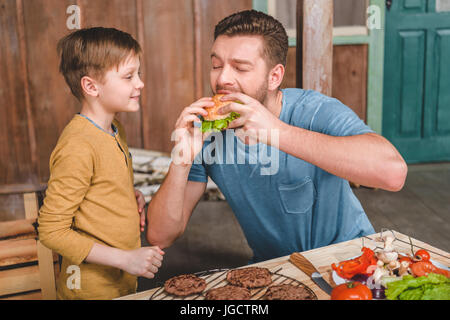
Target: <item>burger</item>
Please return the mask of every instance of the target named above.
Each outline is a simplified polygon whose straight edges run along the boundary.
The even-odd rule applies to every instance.
[[[218,110],[223,107],[231,103],[233,101],[226,101],[224,102],[220,100],[225,94],[218,94],[213,97],[213,102],[216,104],[212,107],[207,107],[203,108],[208,112],[208,115],[203,117],[202,126],[201,130],[203,133],[211,131],[218,132],[227,129],[229,123],[236,119],[241,115],[235,112],[231,112],[227,114],[218,114]]]

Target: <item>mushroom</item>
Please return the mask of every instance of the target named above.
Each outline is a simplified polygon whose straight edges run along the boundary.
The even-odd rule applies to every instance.
[[[392,236],[388,236],[385,238],[384,251],[391,252],[394,250],[393,243],[394,239],[395,240]]]
[[[395,261],[391,261],[388,265],[388,268],[392,270],[394,270],[400,268],[401,264],[398,260],[393,260]]]
[[[406,261],[402,261],[400,264],[399,270],[398,273],[400,277],[401,275],[401,277],[405,275],[409,274],[409,263]]]
[[[374,280],[375,283],[380,283],[381,278],[384,276],[388,276],[389,274],[389,273],[386,269],[382,267],[378,267],[374,272],[374,274],[372,276]]]
[[[389,269],[389,274],[392,275],[398,275],[399,273],[399,269],[401,265],[399,261],[397,260],[396,260],[389,262],[389,264],[387,266],[388,271]]]
[[[382,251],[376,253],[376,257],[384,263],[388,264],[389,263],[393,261],[396,261],[398,257],[398,253],[393,251]]]

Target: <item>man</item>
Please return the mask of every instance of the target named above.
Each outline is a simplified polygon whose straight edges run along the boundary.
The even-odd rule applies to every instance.
[[[176,148],[182,151],[185,161],[173,161],[165,181],[149,205],[147,239],[152,244],[165,248],[183,233],[193,210],[205,191],[209,175],[225,196],[240,224],[254,255],[252,263],[352,239],[375,232],[362,207],[350,188],[348,181],[396,192],[403,187],[407,172],[407,166],[397,150],[385,139],[375,133],[360,120],[353,111],[336,100],[316,92],[297,89],[279,90],[285,72],[288,38],[282,25],[275,19],[263,13],[251,10],[238,13],[224,19],[216,27],[211,56],[212,67],[210,75],[211,87],[215,94],[225,94],[221,101],[234,101],[221,109],[222,113],[236,112],[241,116],[229,124],[227,131],[215,135],[215,142],[211,137],[201,138],[198,115],[207,115],[204,108],[213,106],[212,98],[202,98],[184,109],[176,124]],[[265,164],[253,161],[255,152],[264,148],[275,156],[272,170],[266,170]],[[209,161],[208,152],[221,160],[232,157],[234,161]],[[219,147],[212,153],[210,146],[219,141]],[[246,159],[244,163],[237,161],[239,157]]]

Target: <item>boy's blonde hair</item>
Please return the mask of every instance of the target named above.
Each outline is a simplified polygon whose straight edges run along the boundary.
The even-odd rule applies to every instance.
[[[63,75],[74,96],[81,101],[83,98],[83,90],[81,86],[81,79],[85,76],[90,76],[102,82],[104,74],[115,66],[117,68],[131,55],[141,56],[142,50],[138,42],[128,33],[112,28],[95,27],[78,30],[66,36],[59,41],[57,46],[58,52],[61,58],[59,69]]]

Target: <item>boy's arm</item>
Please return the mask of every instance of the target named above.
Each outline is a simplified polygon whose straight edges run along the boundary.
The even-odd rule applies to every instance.
[[[95,243],[85,260],[86,262],[114,267],[125,271],[133,275],[149,278],[153,278],[158,271],[158,268],[161,267],[164,253],[162,250],[157,247],[144,247],[134,250],[127,251]]]
[[[145,229],[145,225],[146,215],[144,209],[146,204],[144,194],[143,196],[142,192],[136,189],[134,190],[136,199],[138,206],[138,212],[140,216],[140,230],[142,233]]]
[[[38,220],[38,232],[40,241],[47,247],[55,251],[65,257],[75,265],[80,265],[92,248],[94,241],[73,230],[72,225],[76,213],[89,188],[93,173],[94,163],[93,152],[88,152],[92,149],[88,143],[81,141],[75,141],[71,141],[57,146],[50,159],[50,177],[43,206],[40,209]]]
[[[202,182],[187,181],[191,166],[175,165],[173,162],[170,166],[169,171],[162,185],[151,201],[148,208],[148,218],[147,239],[152,245],[156,245],[163,249],[171,245],[179,236],[183,234],[192,212],[204,193],[207,184]]]

